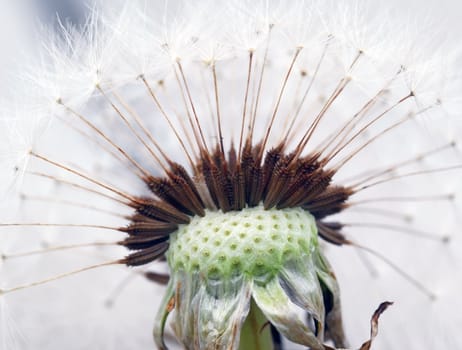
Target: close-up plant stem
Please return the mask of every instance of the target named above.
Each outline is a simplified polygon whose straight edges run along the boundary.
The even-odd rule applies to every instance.
[[[269,350],[274,349],[270,326],[268,321],[263,314],[253,300],[252,300],[249,313],[242,327],[239,350]]]

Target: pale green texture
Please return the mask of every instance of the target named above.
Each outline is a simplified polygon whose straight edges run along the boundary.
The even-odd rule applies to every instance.
[[[242,274],[256,278],[270,278],[277,274],[285,263],[294,258],[306,255],[310,256],[317,245],[317,230],[313,216],[300,208],[277,210],[278,209],[265,210],[261,206],[252,208],[247,208],[237,212],[231,212],[225,213],[208,211],[204,217],[194,217],[189,224],[180,226],[177,232],[171,236],[168,257],[170,266],[175,270],[184,270],[188,272],[198,272],[211,279],[228,278],[235,274]]]

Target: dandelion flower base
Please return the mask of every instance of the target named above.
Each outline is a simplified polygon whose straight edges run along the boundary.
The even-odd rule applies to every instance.
[[[191,348],[224,349],[233,344],[238,347],[240,330],[249,312],[252,297],[256,306],[278,331],[292,341],[309,346],[314,349],[322,348],[326,318],[326,311],[335,313],[334,322],[327,325],[342,334],[338,301],[339,296],[337,284],[319,249],[315,219],[310,213],[300,208],[266,210],[261,206],[224,213],[220,211],[207,211],[205,217],[194,217],[189,224],[180,225],[177,231],[171,235],[167,257],[172,273],[164,310],[159,314],[158,321],[164,324],[170,305],[174,304],[176,312],[175,327],[178,336],[186,346]],[[312,325],[306,324],[298,314],[302,310],[307,311],[312,319]],[[336,300],[335,307],[325,311],[325,299],[328,295]]]

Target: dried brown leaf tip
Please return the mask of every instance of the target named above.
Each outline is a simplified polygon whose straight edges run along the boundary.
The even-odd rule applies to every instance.
[[[387,302],[382,302],[378,307],[373,314],[371,318],[371,328],[370,339],[363,343],[359,349],[360,350],[368,350],[372,349],[372,344],[378,333],[379,319],[382,314],[389,306],[393,305],[393,302],[391,302],[385,301]],[[325,350],[346,350],[342,348],[334,348],[327,346],[325,346]]]
[[[367,350],[371,349],[372,343],[375,337],[377,336],[378,332],[378,322],[381,315],[387,308],[393,304],[393,302],[382,302],[374,313],[371,319],[371,332],[370,339],[363,344],[360,349],[361,350]]]

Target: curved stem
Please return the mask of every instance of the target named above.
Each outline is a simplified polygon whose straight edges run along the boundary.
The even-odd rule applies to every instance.
[[[274,348],[271,333],[271,328],[267,320],[252,298],[250,311],[244,323],[241,334],[239,350],[273,350]]]

